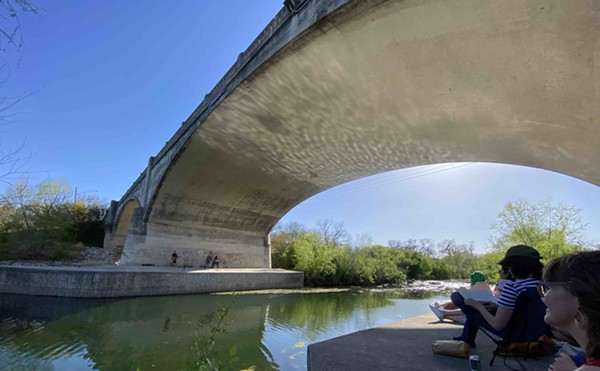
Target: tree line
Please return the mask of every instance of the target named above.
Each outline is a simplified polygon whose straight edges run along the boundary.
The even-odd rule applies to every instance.
[[[304,272],[305,284],[309,286],[393,285],[416,279],[465,279],[474,270],[484,271],[492,281],[498,279],[497,264],[508,247],[517,244],[526,244],[537,248],[546,261],[567,253],[600,247],[583,240],[583,232],[588,226],[582,222],[579,209],[549,200],[534,204],[524,200],[505,204],[492,225],[493,234],[490,238],[490,247],[485,254],[476,253],[473,243],[459,243],[451,239],[436,241],[428,238],[424,239],[390,240],[386,245],[374,244],[372,238],[366,235],[351,237],[342,224],[329,220],[319,221],[314,229],[295,223],[278,225],[271,234],[272,267]],[[83,246],[102,246],[104,236],[103,219],[109,207],[92,194],[76,194],[67,183],[61,180],[50,180],[34,185],[21,181],[8,186],[0,197],[0,260],[68,260],[75,257]]]
[[[493,234],[490,238],[490,245],[488,253],[476,254],[473,243],[462,244],[450,239],[437,242],[431,239],[390,240],[386,245],[374,244],[369,236],[363,235],[352,238],[341,223],[330,220],[320,220],[312,230],[296,222],[277,226],[271,236],[272,260],[273,267],[300,271],[304,272],[305,284],[309,286],[393,285],[416,279],[465,279],[474,270],[484,271],[492,282],[498,279],[498,262],[509,247],[516,244],[526,244],[537,248],[546,261],[567,253],[593,248],[592,243],[583,241],[583,232],[587,226],[580,218],[580,209],[548,200],[536,204],[523,200],[506,203],[492,226]]]
[[[4,193],[0,197],[0,260],[68,260],[76,256],[79,249],[84,246],[103,246],[104,231],[102,222],[108,207],[94,195],[86,194],[76,194],[67,183],[61,180],[50,180],[32,186],[25,181],[20,181],[7,187]]]

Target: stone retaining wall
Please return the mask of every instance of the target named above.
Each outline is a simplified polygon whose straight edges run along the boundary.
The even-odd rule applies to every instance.
[[[116,267],[91,268],[69,267],[26,267],[0,266],[0,293],[90,298],[103,298],[208,293],[215,292],[292,288],[301,288],[303,284],[303,273],[276,269],[250,270],[211,270],[187,271],[180,268],[167,268],[159,269],[148,267],[127,270]]]

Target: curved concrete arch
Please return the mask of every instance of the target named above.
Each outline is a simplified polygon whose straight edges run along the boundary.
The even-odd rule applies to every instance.
[[[173,246],[183,250],[192,264],[199,264],[208,250],[218,251],[233,266],[259,267],[270,266],[268,232],[287,211],[310,196],[347,181],[387,171],[413,166],[451,162],[492,162],[530,166],[566,174],[600,185],[600,168],[596,162],[600,155],[600,29],[600,2],[481,1],[469,0],[443,1],[409,1],[354,1],[317,23],[259,67],[218,104],[176,153],[171,154],[149,197],[144,229],[127,247],[130,264],[163,261]]]
[[[115,221],[114,227],[111,233],[107,235],[109,239],[108,245],[114,252],[115,260],[120,262],[123,249],[132,226],[136,224],[136,217],[138,217],[142,210],[139,200],[134,197],[132,197],[119,207]],[[107,243],[105,243],[106,248]]]
[[[132,208],[139,208],[144,207],[137,196],[133,196],[124,201],[118,208],[116,213],[115,224],[114,230],[118,230],[121,219],[124,217],[124,219],[130,221],[133,214],[131,210],[133,204],[135,206]],[[126,223],[129,224],[129,222]]]

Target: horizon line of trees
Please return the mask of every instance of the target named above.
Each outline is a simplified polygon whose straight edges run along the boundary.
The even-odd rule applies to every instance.
[[[437,242],[430,238],[401,240],[391,240],[385,245],[373,244],[372,237],[362,234],[354,238],[345,230],[343,223],[330,220],[319,220],[315,228],[310,229],[296,222],[276,226],[271,235],[272,267],[303,271],[306,286],[352,286],[397,285],[413,279],[463,279],[468,277],[472,271],[479,270],[487,275],[490,282],[498,281],[498,262],[509,247],[518,244],[530,245],[540,251],[544,262],[565,254],[592,248],[600,249],[599,245],[584,241],[582,232],[588,227],[580,218],[580,209],[548,199],[536,204],[523,200],[508,202],[500,212],[492,225],[493,234],[490,238],[491,246],[488,252],[481,254],[476,253],[473,243],[461,244],[450,238]]]
[[[544,262],[567,253],[593,248],[599,249],[600,245],[584,241],[582,232],[589,226],[582,221],[579,209],[562,203],[554,203],[549,199],[536,204],[523,200],[508,202],[500,212],[492,225],[491,247],[487,253],[477,254],[473,243],[463,244],[450,239],[435,242],[431,238],[399,240],[391,240],[385,245],[375,244],[370,236],[363,234],[352,237],[344,228],[343,223],[330,220],[319,220],[315,228],[310,229],[298,223],[278,225],[271,234],[272,267],[304,272],[306,286],[352,286],[397,285],[414,279],[465,279],[474,269],[484,272],[492,283],[498,279],[498,262],[509,247],[518,244],[527,244],[537,249],[544,258]],[[104,235],[103,220],[109,207],[94,195],[81,194],[77,197],[69,185],[63,180],[50,180],[34,185],[21,181],[7,187],[0,196],[0,260],[68,260],[73,258],[83,246],[102,246]]]
[[[0,260],[68,260],[74,258],[80,249],[85,246],[102,246],[104,235],[103,219],[107,211],[107,205],[95,196],[86,193],[77,195],[64,180],[49,180],[32,186],[25,181],[19,181],[7,187],[0,197]]]

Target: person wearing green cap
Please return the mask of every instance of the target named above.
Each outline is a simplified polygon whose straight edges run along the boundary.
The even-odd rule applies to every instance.
[[[449,319],[455,322],[462,323],[466,322],[464,314],[460,308],[450,301],[442,304],[438,302],[431,303],[429,306],[432,311],[438,318],[441,321],[445,319]],[[470,276],[470,286],[469,290],[476,291],[483,290],[488,291],[491,295],[492,291],[489,285],[486,281],[487,278],[485,274],[479,271],[473,271]]]
[[[474,290],[482,289],[491,290],[489,286],[486,281],[486,275],[483,273],[479,271],[475,271],[471,273],[470,277],[471,289]]]

